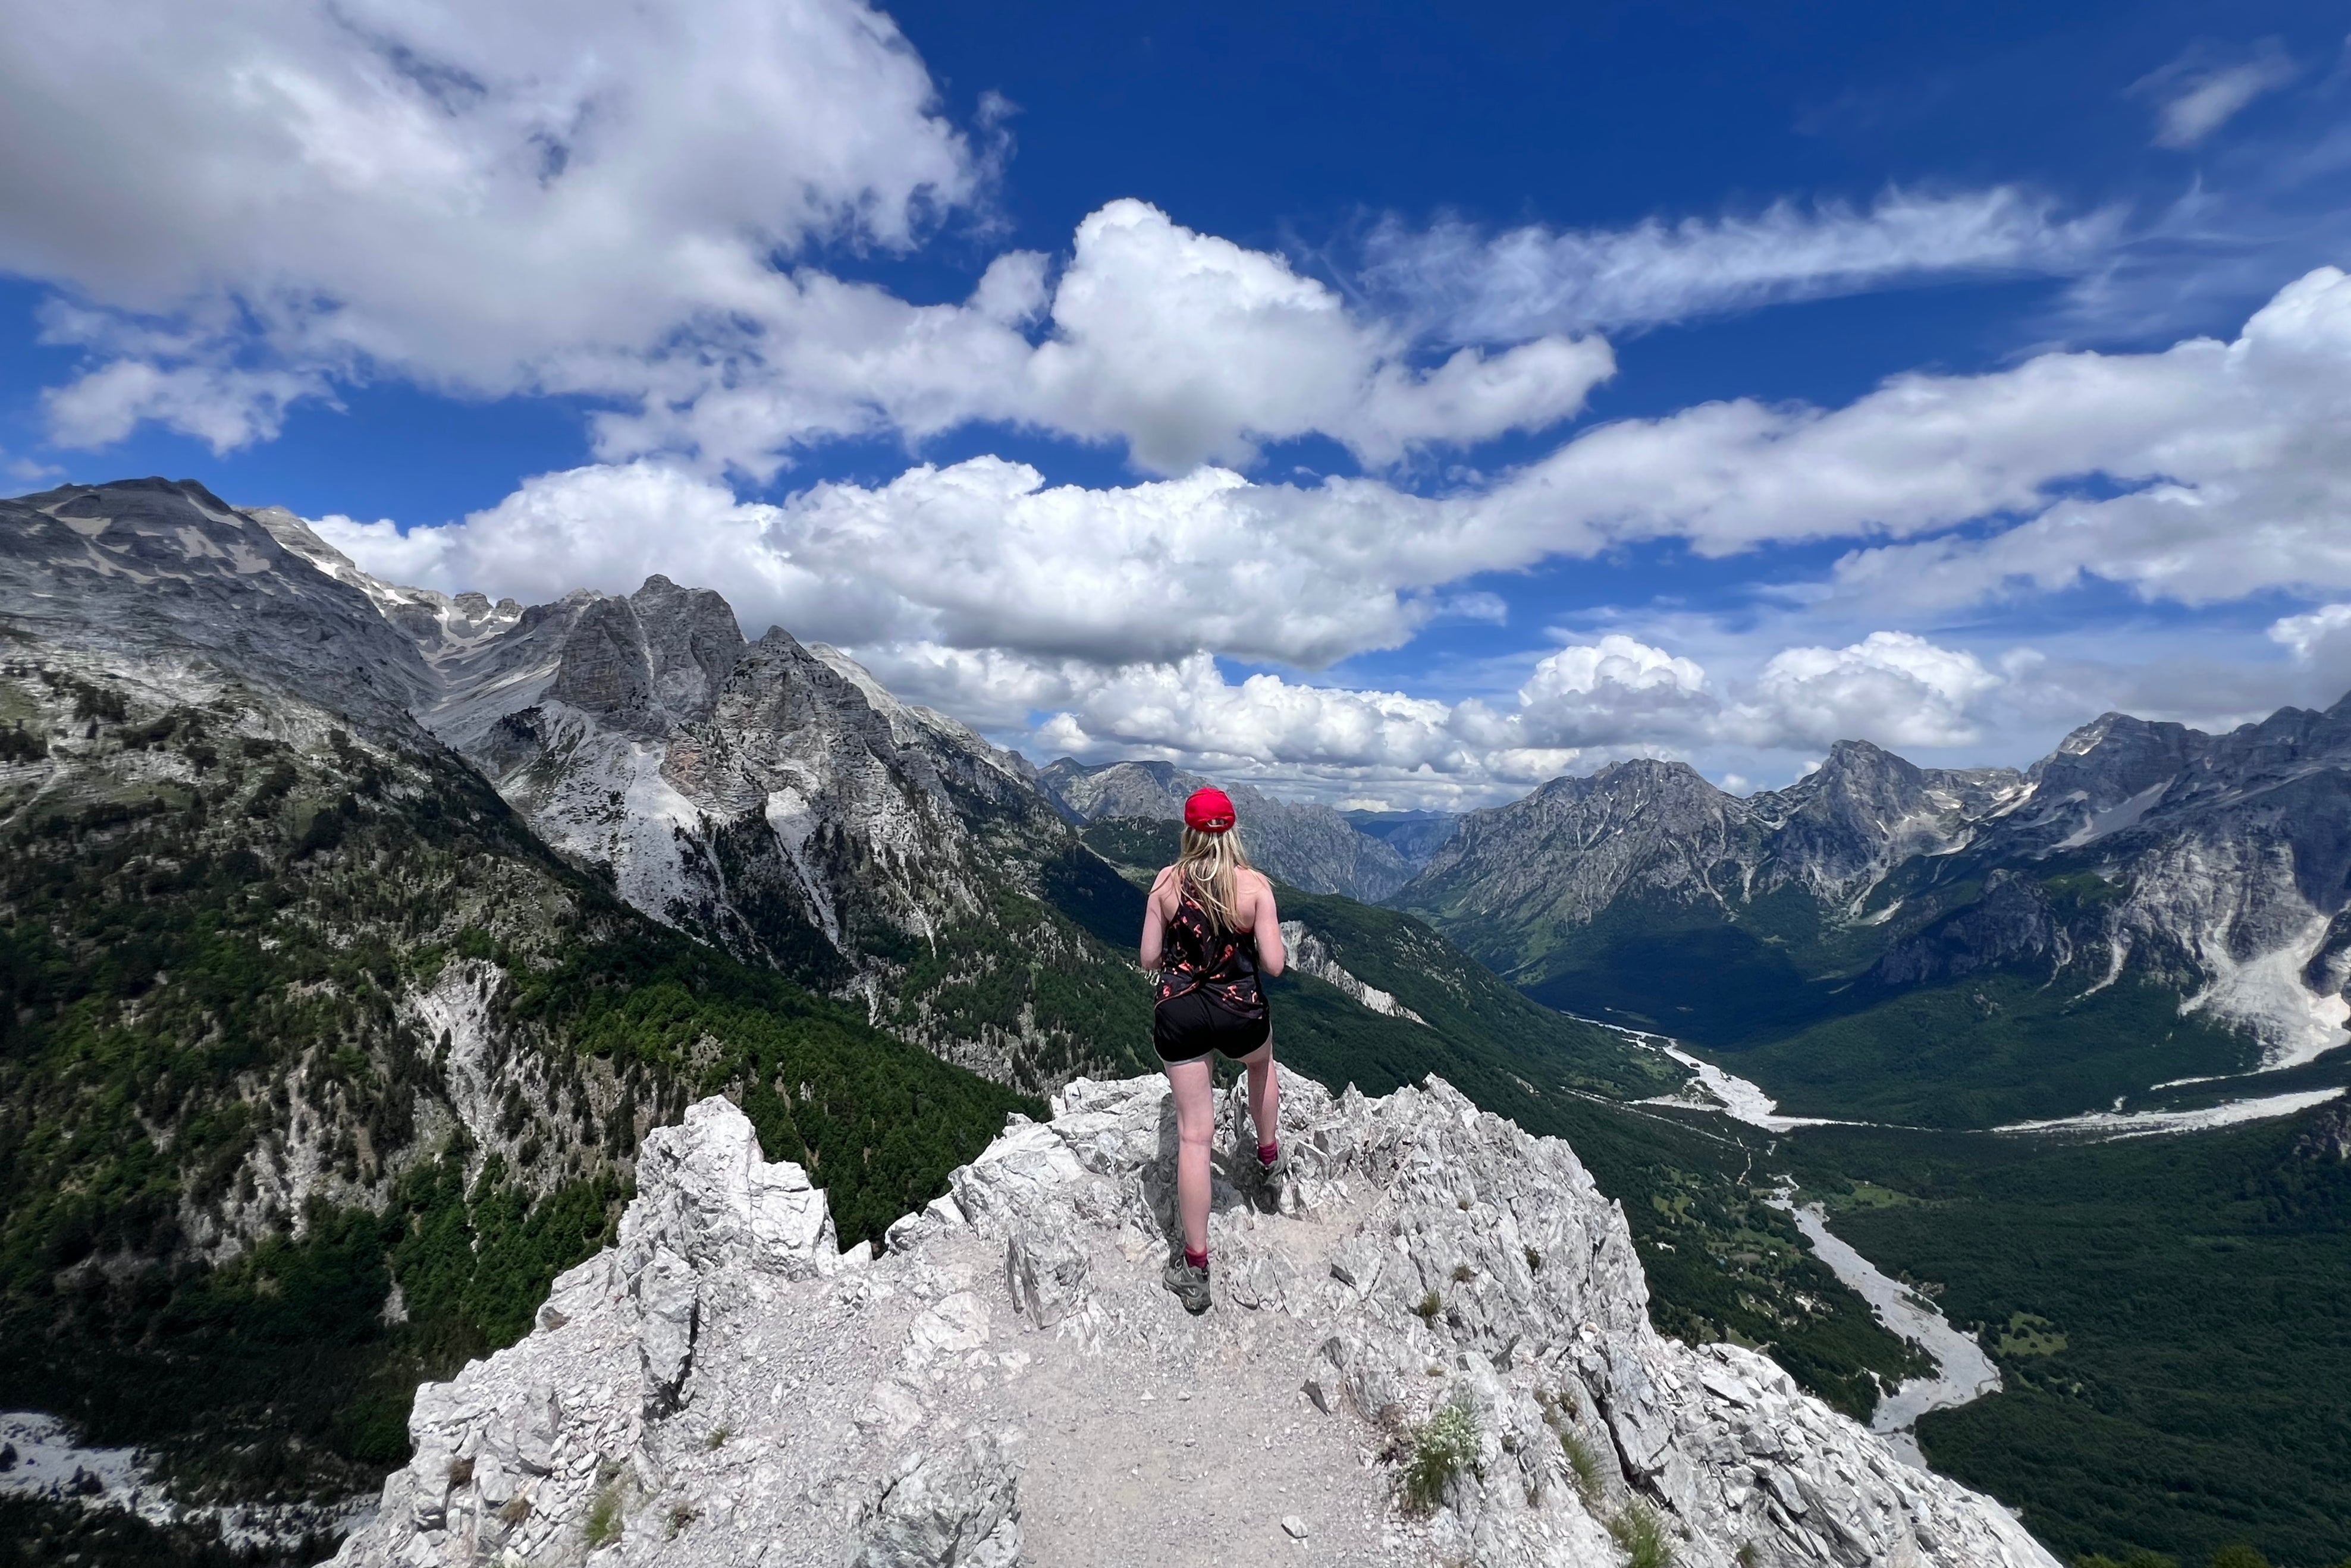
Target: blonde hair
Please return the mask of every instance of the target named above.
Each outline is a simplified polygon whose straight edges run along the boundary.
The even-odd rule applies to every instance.
[[[1183,829],[1177,868],[1181,881],[1219,930],[1235,930],[1238,898],[1238,872],[1253,868],[1243,849],[1237,826],[1219,833],[1204,833],[1187,826]]]

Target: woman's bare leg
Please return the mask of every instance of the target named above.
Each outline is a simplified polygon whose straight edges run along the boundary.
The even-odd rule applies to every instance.
[[[1185,1247],[1195,1257],[1206,1254],[1207,1244],[1207,1223],[1211,1195],[1210,1156],[1215,1116],[1212,1072],[1207,1059],[1165,1064],[1175,1099],[1178,1128],[1177,1195]]]
[[[1272,1052],[1272,1043],[1270,1038],[1264,1045],[1242,1061],[1247,1070],[1252,1122],[1257,1141],[1260,1147],[1277,1143],[1279,1134],[1279,1090]]]

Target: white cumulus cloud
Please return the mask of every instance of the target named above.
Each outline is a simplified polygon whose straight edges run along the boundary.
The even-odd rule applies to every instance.
[[[1971,653],[1940,647],[1914,633],[1881,631],[1844,648],[1793,647],[1776,653],[1760,671],[1751,703],[1729,716],[1730,727],[1752,744],[1771,747],[1829,744],[1841,737],[1862,737],[1893,747],[1948,747],[1975,741],[1981,733],[1970,710],[2003,684]]]
[[[1725,402],[1590,431],[1529,465],[1447,496],[1422,497],[1374,477],[1270,484],[1219,467],[1106,488],[1049,484],[1035,468],[993,457],[913,468],[883,485],[817,484],[778,505],[741,502],[724,484],[671,463],[599,465],[532,479],[497,507],[441,529],[328,520],[321,531],[389,577],[543,600],[579,584],[625,591],[653,570],[723,588],[755,631],[771,621],[876,658],[946,706],[1008,733],[1037,713],[1068,713],[1069,734],[1207,757],[1249,749],[1336,768],[1351,746],[1384,768],[1491,773],[1501,757],[1619,748],[1816,748],[1850,735],[1911,747],[1966,747],[2007,723],[2043,727],[2121,687],[2074,653],[2036,672],[1993,665],[1931,639],[1936,618],[2006,592],[2061,591],[2093,578],[2189,605],[2278,590],[2322,598],[2351,587],[2351,476],[2335,434],[2351,422],[2351,277],[2325,268],[2283,289],[2231,343],[2201,339],[2148,354],[2053,353],[1984,376],[1907,376],[1836,410]],[[1427,713],[1288,681],[1225,690],[1213,658],[1309,670],[1408,642],[1435,618],[1494,613],[1463,581],[1641,538],[1678,538],[1717,556],[1779,541],[1897,535],[1847,554],[1828,579],[1788,591],[1834,638],[1790,636],[1705,662],[1619,632],[1552,652],[1511,695]],[[2211,695],[2234,713],[2258,697],[2251,687]],[[2281,643],[2317,637],[2282,622]]]
[[[932,211],[970,199],[984,172],[964,136],[935,112],[929,77],[888,18],[858,0],[719,0],[686,10],[600,0],[409,5],[385,0],[236,0],[196,9],[152,0],[98,0],[81,5],[8,7],[0,27],[0,269],[60,283],[91,304],[138,317],[235,324],[231,335],[188,345],[192,364],[225,364],[255,346],[298,371],[378,364],[438,386],[491,394],[564,379],[562,361],[647,351],[700,316],[759,306],[784,287],[766,258],[824,235],[906,246]],[[56,410],[63,439],[97,442],[111,426],[95,392]],[[247,422],[262,434],[278,388],[260,387]],[[198,434],[231,445],[239,436],[230,415]]]
[[[1384,463],[1425,442],[1474,443],[1511,430],[1541,428],[1578,411],[1590,389],[1614,369],[1607,345],[1593,339],[1543,338],[1491,358],[1468,349],[1425,374],[1407,367],[1408,341],[1390,329],[1355,319],[1329,287],[1296,274],[1282,258],[1187,230],[1143,202],[1116,201],[1085,219],[1050,307],[1052,332],[1028,366],[1029,418],[1083,436],[1124,436],[1144,466],[1177,474],[1205,461],[1245,465],[1257,441],[1327,433],[1371,461]]]
[[[1034,251],[1000,256],[966,300],[922,307],[810,261],[814,242],[901,252],[986,193],[993,156],[943,114],[926,68],[888,17],[862,0],[720,0],[684,9],[601,0],[407,5],[390,0],[238,0],[197,11],[152,0],[93,0],[87,5],[10,8],[0,23],[0,271],[54,283],[70,298],[47,315],[47,336],[90,350],[93,368],[47,399],[59,444],[102,447],[152,419],[228,450],[275,435],[288,401],[387,373],[460,395],[572,392],[616,405],[596,423],[599,455],[616,461],[658,452],[767,476],[814,442],[881,433],[917,439],[969,421],[997,421],[1127,445],[1140,466],[1162,473],[1250,461],[1259,444],[1322,433],[1378,465],[1430,444],[1470,444],[1567,418],[1614,365],[1604,342],[1559,336],[1424,364],[1407,338],[1272,256],[1186,229],[1144,203],[1114,201],[1081,223],[1063,269]]]

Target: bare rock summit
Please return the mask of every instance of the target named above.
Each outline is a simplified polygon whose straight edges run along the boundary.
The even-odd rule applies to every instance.
[[[2054,1568],[2053,1560],[1998,1504],[1901,1460],[1882,1440],[1807,1396],[1763,1355],[1722,1343],[1695,1349],[1656,1333],[1627,1226],[1566,1145],[1479,1111],[1439,1079],[1374,1100],[1285,1076],[1281,1133],[1295,1168],[1277,1187],[1260,1183],[1236,1103],[1220,1110],[1213,1236],[1215,1310],[1190,1320],[1158,1283],[1172,1227],[1173,1113],[1160,1079],[1068,1083],[1044,1124],[1017,1118],[939,1200],[893,1226],[885,1252],[838,1251],[821,1196],[796,1166],[765,1163],[744,1114],[717,1098],[649,1137],[618,1245],[559,1279],[528,1338],[416,1397],[412,1463],[387,1481],[381,1512],[341,1548],[343,1568],[507,1563],[924,1568],[1203,1562],[1278,1552],[1283,1562],[1344,1563],[1604,1564],[1670,1560],[1687,1568],[1831,1563],[1911,1568]]]

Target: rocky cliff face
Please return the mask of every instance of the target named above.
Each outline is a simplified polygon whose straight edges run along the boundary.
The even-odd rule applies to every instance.
[[[1342,811],[1318,804],[1279,800],[1243,784],[1228,787],[1239,814],[1245,844],[1254,862],[1280,881],[1310,892],[1340,894],[1366,902],[1381,902],[1409,880],[1414,867],[1386,838],[1360,831]],[[1180,821],[1184,800],[1194,790],[1215,781],[1161,762],[1120,762],[1090,768],[1064,758],[1040,770],[1039,780],[1078,821],[1090,822],[1123,818]]]
[[[893,1226],[885,1256],[836,1252],[804,1174],[764,1162],[741,1113],[714,1099],[650,1139],[618,1245],[559,1279],[527,1340],[417,1397],[414,1457],[336,1561],[350,1568],[491,1561],[906,1565],[1174,1562],[1254,1552],[1326,1563],[1593,1563],[1656,1544],[1691,1568],[1780,1563],[2052,1568],[2053,1562],[1998,1505],[1900,1461],[1881,1440],[1802,1395],[1762,1356],[1722,1343],[1696,1351],[1649,1329],[1643,1281],[1624,1221],[1566,1146],[1479,1113],[1438,1080],[1374,1102],[1287,1080],[1282,1130],[1300,1171],[1275,1190],[1217,1160],[1214,1310],[1187,1320],[1156,1281],[1169,1244],[1173,1127],[1161,1081],[1070,1083],[1047,1124],[1016,1121],[929,1208]],[[1243,1141],[1226,1107],[1218,1150]]]
[[[1132,977],[1036,897],[1043,867],[1073,850],[1072,835],[1022,761],[942,716],[899,702],[836,649],[804,646],[778,627],[747,643],[723,598],[654,577],[626,598],[581,591],[523,613],[512,629],[442,659],[443,695],[419,713],[429,728],[475,764],[553,845],[610,872],[621,894],[647,914],[746,957],[863,996],[875,1019],[999,1081],[1040,1085],[1106,1060],[1071,1019],[1024,993],[1006,1017],[973,1017],[948,995],[1002,967],[1009,941],[1026,942],[1034,959],[1092,973],[1102,987],[1133,986]],[[912,974],[945,943],[958,949],[946,976]]]
[[[872,1007],[837,1005],[651,921],[551,849],[475,769],[421,726],[457,670],[528,685],[534,645],[581,619],[388,589],[362,578],[289,518],[234,512],[197,486],[158,483],[68,489],[0,507],[0,1309],[18,1329],[0,1350],[0,1378],[98,1443],[147,1450],[198,1500],[324,1495],[370,1484],[405,1446],[397,1413],[420,1364],[519,1333],[517,1301],[601,1242],[645,1131],[678,1117],[699,1085],[732,1082],[777,1149],[826,1170],[851,1233],[878,1228],[983,1145],[1016,1097],[935,1059],[978,1034],[950,1019],[930,1052],[868,1028]],[[674,714],[715,716],[742,651],[722,603],[656,586],[641,598],[654,634],[569,668],[581,734],[616,750]],[[886,740],[892,725],[820,661],[815,671]]]

